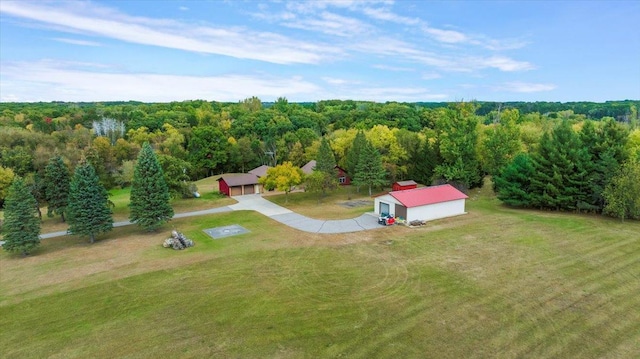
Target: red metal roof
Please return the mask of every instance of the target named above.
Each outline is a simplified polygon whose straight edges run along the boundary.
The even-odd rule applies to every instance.
[[[468,198],[469,197],[449,184],[434,186],[390,192],[388,193],[407,208],[420,206]]]

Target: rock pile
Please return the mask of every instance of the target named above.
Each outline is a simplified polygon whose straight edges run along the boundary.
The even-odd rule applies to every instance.
[[[162,247],[168,248],[172,248],[175,250],[181,250],[195,245],[193,241],[187,238],[180,232],[173,230],[171,234],[172,237],[165,240]]]

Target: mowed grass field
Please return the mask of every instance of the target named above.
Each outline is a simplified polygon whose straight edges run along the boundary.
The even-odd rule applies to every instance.
[[[119,227],[91,246],[78,237],[62,237],[43,241],[40,251],[26,259],[0,253],[0,349],[3,358],[338,358],[640,358],[640,223],[618,221],[599,216],[517,210],[504,207],[487,190],[473,191],[467,203],[468,215],[431,222],[422,228],[384,227],[373,231],[336,235],[320,235],[298,232],[253,212],[236,212],[174,220],[157,233],[146,234],[133,227]],[[196,247],[176,252],[160,246],[173,227],[195,240]],[[217,241],[205,236],[202,229],[238,223],[251,232]],[[318,207],[315,199],[296,203],[300,207]]]

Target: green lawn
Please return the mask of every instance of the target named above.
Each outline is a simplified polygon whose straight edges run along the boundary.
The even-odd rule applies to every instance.
[[[235,212],[173,221],[160,232],[148,234],[131,227],[118,228],[93,245],[72,236],[46,240],[36,254],[25,259],[0,253],[0,346],[3,358],[159,358],[337,358],[639,358],[640,352],[640,222],[621,222],[603,217],[508,209],[485,191],[473,191],[469,198],[467,215],[433,222],[421,228],[383,227],[374,231],[340,235],[307,234],[290,229],[254,212]],[[196,246],[180,252],[162,248],[160,244],[174,226],[196,241]],[[243,225],[252,232],[221,240],[210,240],[201,229],[236,223]],[[304,208],[306,199],[295,204]]]

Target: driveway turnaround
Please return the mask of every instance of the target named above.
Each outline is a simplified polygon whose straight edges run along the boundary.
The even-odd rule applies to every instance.
[[[264,199],[261,195],[257,194],[237,196],[231,197],[239,203],[228,206],[204,210],[176,214],[173,218],[180,218],[242,210],[254,210],[281,223],[301,231],[312,233],[347,233],[382,228],[377,221],[377,217],[372,213],[366,213],[357,218],[340,220],[320,220],[311,218],[295,213],[290,210]],[[67,231],[58,231],[39,235],[42,239],[51,238],[67,235]],[[129,221],[122,221],[118,222],[114,222],[114,227],[119,227],[133,224]]]

